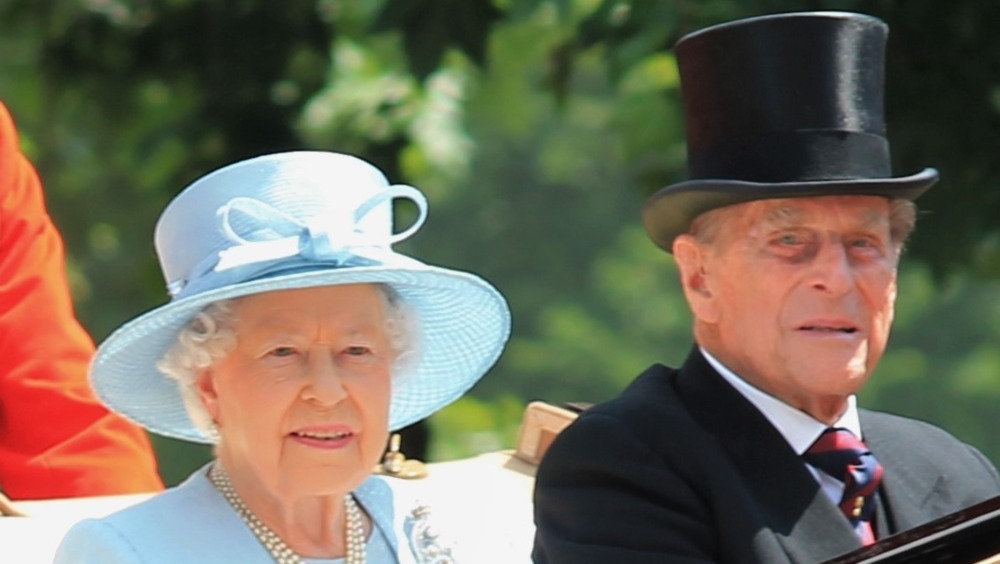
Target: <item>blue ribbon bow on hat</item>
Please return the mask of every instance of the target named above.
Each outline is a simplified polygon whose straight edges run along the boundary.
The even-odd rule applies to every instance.
[[[307,219],[296,218],[258,199],[247,197],[235,197],[220,207],[217,213],[221,231],[230,245],[207,257],[194,267],[186,279],[168,283],[168,292],[174,300],[217,288],[251,280],[277,272],[287,272],[319,263],[341,267],[371,266],[384,263],[390,256],[394,263],[406,258],[391,251],[390,245],[406,239],[420,228],[426,219],[427,202],[422,193],[410,186],[394,185],[372,196],[357,207],[350,218],[317,215]],[[418,206],[418,216],[409,228],[387,238],[360,229],[361,220],[380,204],[398,197],[408,198]]]

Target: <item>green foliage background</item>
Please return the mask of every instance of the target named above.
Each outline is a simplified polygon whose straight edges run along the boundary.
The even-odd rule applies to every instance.
[[[940,168],[943,182],[919,201],[924,213],[902,270],[897,319],[891,347],[862,398],[862,404],[937,422],[1000,462],[1000,441],[996,434],[1000,397],[1000,162],[997,158],[1000,39],[991,27],[1000,17],[1000,3],[971,0],[745,1],[733,0],[317,0],[283,3],[260,0],[0,0],[0,96],[10,108],[22,132],[22,144],[41,172],[52,214],[66,237],[78,314],[98,341],[126,320],[166,300],[150,239],[157,215],[171,197],[200,174],[236,160],[281,149],[314,148],[356,153],[381,166],[394,181],[418,185],[431,199],[431,219],[420,233],[399,247],[427,261],[480,273],[506,293],[514,313],[514,336],[501,362],[469,395],[432,418],[432,459],[447,459],[514,445],[524,403],[532,399],[593,402],[608,399],[651,362],[679,363],[691,346],[688,314],[670,258],[656,250],[637,224],[641,202],[654,189],[684,178],[683,128],[675,62],[670,47],[682,33],[737,17],[804,9],[849,9],[877,15],[891,25],[886,106],[896,172],[906,175],[928,165]],[[155,437],[164,477],[173,484],[208,455],[206,449]]]

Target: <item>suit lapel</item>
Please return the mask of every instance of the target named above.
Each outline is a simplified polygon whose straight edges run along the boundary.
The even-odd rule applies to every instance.
[[[751,491],[762,519],[774,533],[792,562],[815,562],[825,560],[855,549],[861,546],[858,538],[838,509],[824,494],[816,481],[784,438],[757,409],[719,375],[695,348],[678,375],[677,390],[684,403],[690,407],[691,415],[715,437],[720,447],[727,452]]]
[[[924,464],[912,464],[908,462],[912,457],[910,453],[921,448],[919,437],[907,436],[896,427],[891,434],[886,432],[876,415],[861,409],[862,430],[866,443],[884,468],[885,472],[879,491],[879,525],[884,524],[884,530],[879,530],[879,538],[920,525],[934,516],[949,513],[949,508],[940,506],[940,502],[952,499],[947,490],[948,483],[939,471]]]

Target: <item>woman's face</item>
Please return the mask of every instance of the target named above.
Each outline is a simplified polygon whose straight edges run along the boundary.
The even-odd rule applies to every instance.
[[[347,493],[363,481],[380,459],[386,443],[394,355],[387,332],[385,298],[375,285],[361,284],[269,292],[238,299],[233,307],[236,342],[234,350],[198,376],[198,391],[220,434],[218,455],[235,482],[287,500],[300,496]]]

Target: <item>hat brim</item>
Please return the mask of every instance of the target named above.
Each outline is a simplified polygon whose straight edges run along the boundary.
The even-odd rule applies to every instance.
[[[100,399],[112,409],[158,434],[196,442],[211,443],[215,441],[199,430],[188,416],[177,382],[159,371],[156,366],[185,324],[209,303],[253,294],[290,289],[365,283],[382,283],[392,286],[418,313],[421,330],[419,361],[409,373],[394,379],[389,420],[389,430],[395,430],[424,418],[458,398],[474,385],[497,361],[510,334],[510,315],[508,305],[500,293],[488,283],[472,274],[427,265],[415,261],[405,266],[375,266],[317,270],[276,276],[221,288],[169,303],[146,313],[122,326],[100,345],[91,366],[91,383]]]
[[[692,180],[671,185],[656,192],[645,203],[642,215],[643,224],[648,234],[655,244],[668,252],[672,252],[673,240],[679,235],[688,231],[691,223],[697,216],[711,210],[737,204],[766,199],[813,197],[841,195],[870,195],[913,200],[930,188],[938,179],[938,171],[932,168],[927,168],[916,174],[904,177],[890,178],[778,183],[762,183],[717,179]]]

